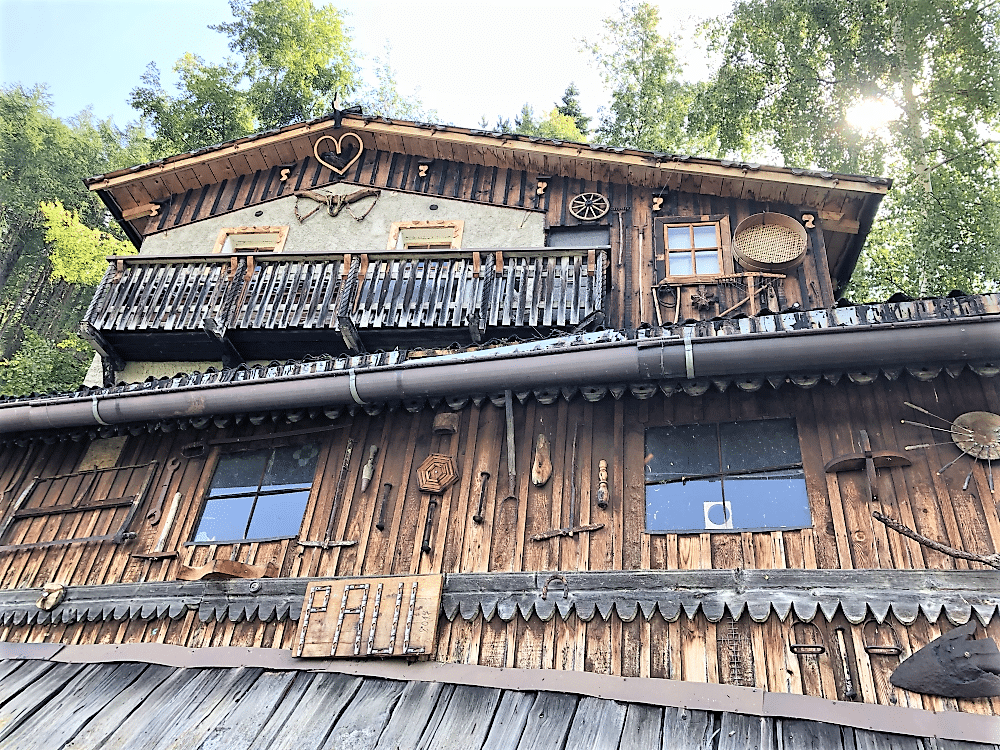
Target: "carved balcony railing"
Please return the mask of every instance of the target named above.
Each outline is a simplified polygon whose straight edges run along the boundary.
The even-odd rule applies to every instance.
[[[446,346],[453,343],[468,344],[499,336],[535,335],[536,331],[572,329],[591,319],[604,308],[606,250],[590,248],[528,248],[512,249],[420,251],[419,256],[402,252],[213,255],[209,256],[126,256],[113,258],[82,323],[81,331],[119,370],[125,360],[222,360],[227,363],[379,349]]]

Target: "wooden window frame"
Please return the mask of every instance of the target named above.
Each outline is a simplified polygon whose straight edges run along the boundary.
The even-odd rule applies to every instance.
[[[728,215],[722,214],[714,215],[657,217],[654,221],[654,264],[658,283],[681,284],[694,284],[713,283],[719,277],[734,274],[732,246],[732,234]],[[719,243],[716,248],[719,261],[719,271],[707,274],[698,274],[670,275],[669,270],[669,257],[666,245],[666,232],[669,227],[686,226],[691,227],[715,224]],[[696,269],[693,253],[699,248],[691,248],[692,258],[692,266]],[[700,250],[710,250],[713,248],[704,248]]]
[[[254,252],[280,253],[283,249],[287,238],[289,227],[285,226],[247,226],[222,228],[212,249],[213,254],[221,254],[229,238],[236,235],[269,234],[277,234],[278,238],[273,247],[267,250],[258,248],[250,249]]]
[[[298,538],[301,533],[303,524],[313,502],[315,494],[322,478],[321,471],[324,448],[319,440],[287,440],[280,436],[272,436],[271,439],[257,440],[250,439],[247,444],[221,450],[215,449],[210,463],[212,467],[210,477],[201,498],[196,521],[189,534],[193,537],[183,546],[203,546],[223,544],[232,544],[255,543]],[[198,540],[197,538],[208,503],[214,499],[224,499],[229,496],[211,496],[213,482],[221,460],[226,457],[241,453],[263,451],[270,451],[272,455],[275,450],[287,447],[301,447],[310,443],[314,444],[318,450],[312,478],[310,482],[309,495],[296,533],[271,537],[209,540]],[[263,490],[264,485],[258,484],[247,520],[247,527],[252,521],[258,500],[263,496],[283,494],[279,491]],[[292,490],[284,494],[292,494]]]
[[[434,249],[460,249],[464,230],[464,220],[435,220],[428,221],[392,222],[386,250],[400,252],[421,249],[417,247],[409,248],[404,237],[404,247],[399,249],[400,236],[407,230],[431,229],[442,230],[452,230],[449,238],[444,231],[441,238],[413,240],[413,245],[428,244],[442,246]],[[450,243],[448,247],[443,246],[446,241]]]
[[[723,483],[720,489],[724,492],[724,483],[727,478],[742,476],[749,477],[771,471],[786,471],[798,469],[802,472],[801,480],[810,521],[809,525],[770,526],[757,528],[743,527],[724,528],[718,527],[659,529],[648,528],[649,497],[646,491],[644,506],[646,516],[644,520],[644,533],[653,535],[670,534],[760,532],[791,531],[815,527],[815,521],[810,497],[800,433],[794,418],[787,417],[769,418],[741,421],[745,423],[757,423],[763,425],[768,422],[783,420],[791,421],[799,451],[799,461],[778,465],[766,465],[743,470],[727,471],[721,465],[721,455],[719,472],[693,474],[665,479],[645,479],[644,487],[678,484],[685,484],[690,481],[716,478]],[[720,426],[728,421],[695,424],[700,427],[714,426],[716,445],[720,452],[722,436],[719,430]],[[666,427],[684,427],[689,425],[648,425],[645,432]],[[724,509],[729,510],[725,504],[730,501],[722,494]],[[761,435],[768,434],[762,431]]]

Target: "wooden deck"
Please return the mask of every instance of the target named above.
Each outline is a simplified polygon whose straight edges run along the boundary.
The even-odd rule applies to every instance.
[[[497,337],[522,336],[571,329],[604,307],[606,252],[587,248],[532,248],[428,252],[418,256],[396,253],[366,253],[199,256],[138,256],[113,259],[84,321],[92,335],[125,360],[287,359],[320,354],[336,355],[354,349],[383,349],[466,345]]]

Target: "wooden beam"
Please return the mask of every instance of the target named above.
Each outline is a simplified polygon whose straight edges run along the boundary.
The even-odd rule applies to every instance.
[[[84,321],[80,324],[78,331],[79,335],[90,343],[101,356],[108,359],[116,371],[120,371],[125,369],[125,360],[98,330],[90,322]]]
[[[889,186],[885,181],[871,182],[866,178],[844,175],[826,177],[810,174],[794,174],[787,168],[761,166],[753,169],[741,164],[724,165],[720,162],[694,158],[681,160],[668,156],[658,158],[646,153],[632,151],[621,153],[596,149],[585,145],[533,142],[476,134],[455,128],[429,129],[403,123],[365,122],[363,118],[345,116],[342,123],[344,129],[379,136],[399,136],[414,144],[406,150],[421,153],[430,150],[423,145],[428,141],[451,144],[465,150],[472,145],[474,154],[479,149],[501,145],[512,153],[512,157],[550,156],[554,159],[561,157],[592,162],[595,167],[605,168],[634,169],[637,176],[642,175],[642,181],[652,180],[651,184],[663,182],[669,174],[719,177],[724,180],[749,178],[760,183],[792,184],[839,192],[873,194],[886,194]],[[142,169],[110,176],[87,185],[92,190],[110,189],[117,186],[187,170],[194,165],[218,160],[235,154],[256,151],[309,133],[326,134],[334,129],[330,119],[291,126],[272,135],[226,145],[206,153],[189,155]],[[643,170],[653,170],[653,175]]]

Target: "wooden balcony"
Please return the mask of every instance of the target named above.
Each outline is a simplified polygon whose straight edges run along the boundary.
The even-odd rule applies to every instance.
[[[155,256],[114,257],[80,328],[101,352],[117,361],[218,360],[228,363],[383,349],[467,345],[495,337],[526,336],[572,329],[604,307],[606,250],[591,248],[529,248],[509,249],[422,251],[419,256],[401,252]]]

